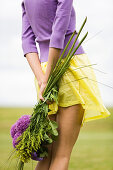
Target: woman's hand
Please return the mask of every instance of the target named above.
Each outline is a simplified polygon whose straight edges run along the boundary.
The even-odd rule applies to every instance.
[[[37,83],[41,85],[38,86],[40,87],[39,94],[39,99],[43,101],[44,101],[44,100],[43,96],[42,96],[47,84],[47,82],[44,82],[40,83],[42,82]],[[48,105],[53,103],[53,100],[52,102],[48,100],[46,102]]]
[[[42,95],[46,87],[47,83],[45,82],[46,83],[42,82],[37,83],[39,84],[39,89],[40,87],[39,94],[39,99],[43,101],[44,101],[44,99]]]

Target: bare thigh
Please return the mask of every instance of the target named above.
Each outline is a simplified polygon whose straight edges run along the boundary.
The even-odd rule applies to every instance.
[[[77,104],[72,106],[66,107],[59,107],[56,117],[56,121],[58,124],[58,130],[59,134],[58,139],[54,142],[52,152],[52,160],[53,162],[56,157],[65,157],[69,159],[72,151],[72,149],[75,143],[79,133],[81,126],[83,118],[84,112],[84,111],[81,104]]]

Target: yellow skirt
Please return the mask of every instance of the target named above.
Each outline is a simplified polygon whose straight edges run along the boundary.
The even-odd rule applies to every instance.
[[[52,111],[48,112],[48,115],[52,114],[56,114],[57,110],[58,110],[58,105],[60,106],[62,107],[66,107],[77,104],[82,104],[82,106],[84,110],[84,115],[81,127],[82,126],[83,126],[84,122],[86,122],[97,119],[108,117],[110,114],[110,113],[106,108],[103,103],[100,93],[97,80],[96,81],[96,76],[93,69],[91,65],[91,63],[87,55],[88,54],[81,54],[79,55],[75,55],[71,58],[70,63],[70,65],[66,71],[63,75],[60,82],[59,86],[58,99],[58,104],[57,106],[56,102],[53,103],[49,105],[49,107],[51,110]],[[34,79],[34,80],[37,93],[37,101],[39,100],[38,96],[39,90],[38,82],[35,76]],[[43,72],[45,73],[47,66],[47,62],[42,62],[41,65]],[[62,61],[64,60],[63,58]]]

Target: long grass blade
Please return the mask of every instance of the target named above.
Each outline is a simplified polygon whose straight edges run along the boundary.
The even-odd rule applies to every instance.
[[[63,86],[64,86],[72,82],[78,81],[83,79],[87,79],[86,78],[97,83],[101,84],[105,86],[113,89],[113,87],[103,83],[99,81],[94,80],[86,76],[87,77],[83,77],[72,81],[67,82],[69,83],[64,83]]]
[[[71,53],[78,38],[87,20],[87,17],[86,17],[77,35],[73,44],[72,45],[71,50],[70,48],[69,52],[66,57],[68,58],[68,57]],[[81,45],[80,43],[79,47]],[[74,54],[76,52],[75,50]],[[77,49],[78,49],[78,48],[77,47]]]
[[[103,31],[101,30],[94,35],[88,39],[83,42],[84,43],[88,42],[88,41],[93,39],[94,38]]]

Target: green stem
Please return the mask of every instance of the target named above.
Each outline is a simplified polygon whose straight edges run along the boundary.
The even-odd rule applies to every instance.
[[[78,38],[87,20],[87,17],[86,17],[78,33],[72,46],[70,50],[69,51],[69,52],[66,57],[67,59],[68,57],[71,53]]]

